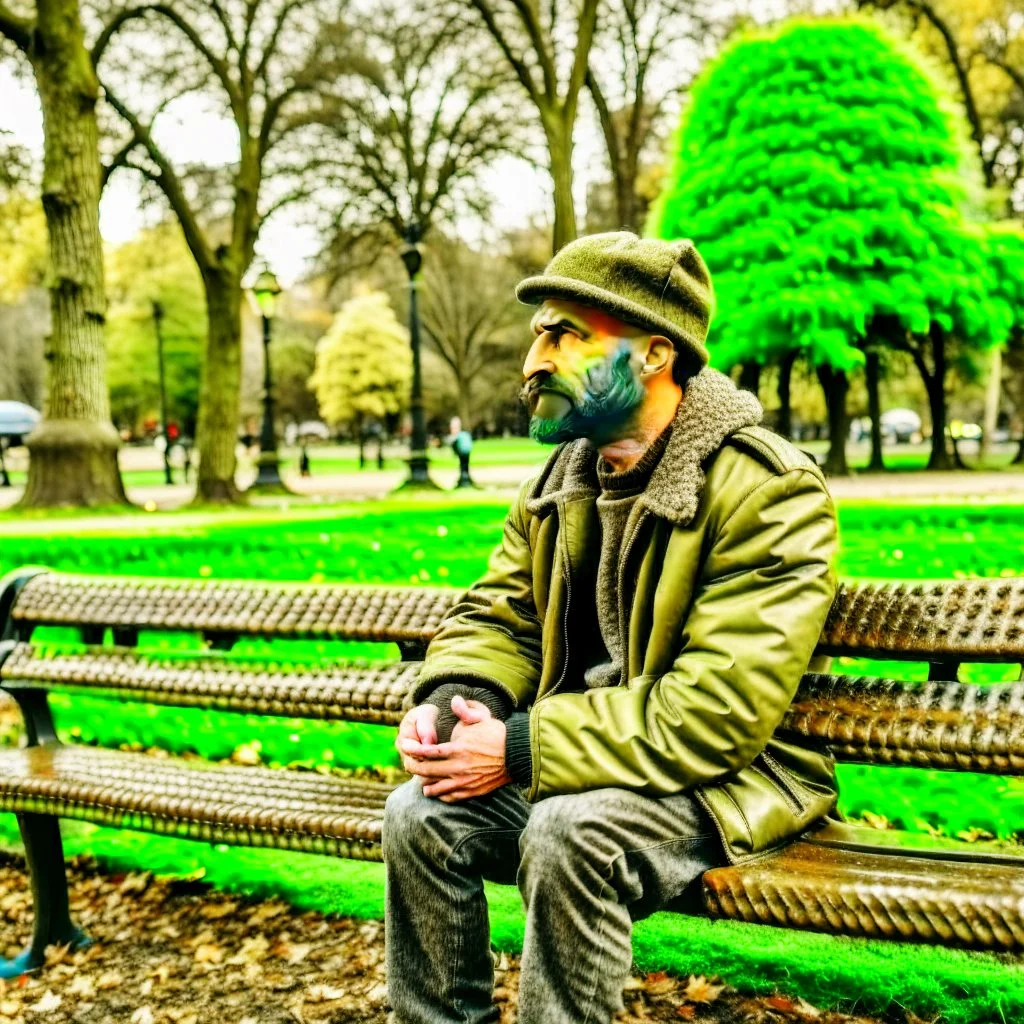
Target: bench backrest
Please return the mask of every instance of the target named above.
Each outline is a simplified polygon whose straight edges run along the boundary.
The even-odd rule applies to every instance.
[[[842,582],[817,647],[820,655],[928,662],[929,683],[814,673],[806,675],[779,731],[823,743],[841,760],[1024,774],[1024,682],[980,686],[956,681],[961,662],[1024,664],[1024,578],[918,583]],[[201,632],[217,648],[228,648],[241,637],[395,642],[406,660],[419,658],[447,611],[455,605],[463,592],[452,588],[379,587],[99,577],[28,571],[9,576],[0,591],[0,622],[8,620],[8,637],[27,642],[37,625],[79,626],[87,643],[101,643],[105,628],[113,628],[115,644],[134,645],[140,629]],[[394,678],[403,686],[414,677],[404,671]]]

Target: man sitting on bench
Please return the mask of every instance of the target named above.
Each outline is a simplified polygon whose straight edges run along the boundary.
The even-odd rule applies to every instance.
[[[759,426],[761,406],[706,363],[712,289],[706,265],[690,240],[670,243],[619,232],[585,237],[564,247],[541,274],[518,284],[519,300],[539,305],[523,373],[534,439],[558,445],[541,472],[520,489],[486,573],[448,614],[430,645],[396,741],[411,778],[388,797],[382,827],[387,876],[386,953],[393,1024],[483,1024],[500,1018],[492,1003],[493,963],[482,878],[519,885],[527,912],[519,994],[519,1024],[606,1024],[623,1005],[622,989],[631,967],[631,922],[669,904],[691,907],[704,870],[776,849],[833,809],[837,794],[831,757],[772,737],[806,670],[834,594],[834,509],[818,468],[787,442]]]

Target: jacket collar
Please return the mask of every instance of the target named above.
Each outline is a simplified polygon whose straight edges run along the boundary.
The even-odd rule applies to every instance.
[[[759,423],[762,417],[762,408],[753,394],[737,389],[727,375],[706,367],[690,379],[685,389],[666,448],[637,503],[676,526],[687,526],[696,514],[705,481],[704,463],[736,430]],[[526,510],[535,515],[546,515],[561,502],[596,497],[600,492],[597,474],[598,451],[586,438],[560,445],[549,458],[527,497]]]

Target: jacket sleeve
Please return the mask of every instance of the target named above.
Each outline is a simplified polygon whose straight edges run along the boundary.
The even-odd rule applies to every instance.
[[[508,699],[513,709],[524,707],[535,696],[541,672],[541,624],[534,604],[532,562],[525,508],[525,496],[532,480],[524,484],[505,521],[502,541],[491,555],[485,575],[469,589],[458,604],[447,614],[427,650],[422,670],[402,706],[412,708],[441,684],[460,683],[489,688]]]
[[[811,657],[835,593],[835,578],[831,563],[837,542],[832,502],[819,475],[802,467],[771,476],[746,495],[715,533],[679,643],[679,653],[669,671],[660,676],[639,675],[624,685],[543,696],[531,710],[530,727],[533,770],[527,800],[615,785],[660,797],[710,783],[745,768],[762,750],[783,717]]]

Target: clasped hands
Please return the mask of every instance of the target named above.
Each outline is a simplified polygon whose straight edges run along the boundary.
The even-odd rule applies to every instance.
[[[445,802],[453,802],[485,794],[513,781],[505,766],[505,722],[495,718],[484,704],[455,695],[450,706],[458,719],[448,742],[438,744],[436,732],[437,706],[429,704],[419,705],[408,712],[401,722],[396,743],[406,770],[420,777],[424,795],[438,797]]]

